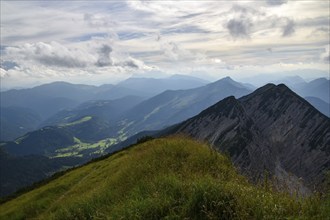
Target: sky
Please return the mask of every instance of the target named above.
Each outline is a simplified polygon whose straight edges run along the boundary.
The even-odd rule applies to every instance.
[[[0,75],[2,88],[26,87],[56,81],[65,81],[97,85],[117,82],[130,77],[163,77],[173,74],[184,74],[213,80],[228,76],[235,78],[246,78],[258,74],[291,73],[298,74],[301,70],[301,76],[306,78],[329,77],[330,48],[329,43],[329,18],[330,2],[326,0],[281,0],[229,1],[141,1],[137,0],[131,1],[46,1],[1,1],[1,64]]]

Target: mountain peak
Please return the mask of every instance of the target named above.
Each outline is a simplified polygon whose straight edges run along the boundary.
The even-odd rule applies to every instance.
[[[233,79],[229,76],[224,77],[223,79],[231,80]]]
[[[265,170],[267,170],[286,185],[286,177],[293,173],[294,177],[290,183],[292,188],[298,189],[303,193],[308,192],[304,185],[308,187],[315,185],[319,186],[324,179],[323,171],[325,167],[329,167],[328,147],[330,140],[330,120],[325,116],[320,113],[302,98],[294,93],[284,84],[275,85],[273,84],[267,84],[247,96],[237,99],[233,96],[226,98],[205,110],[198,115],[174,127],[170,132],[186,134],[200,140],[207,141],[213,146],[219,150],[228,152],[234,163],[238,165],[242,171],[256,179],[262,178]],[[299,177],[304,177],[304,184],[297,181]],[[296,184],[297,188],[292,183]]]
[[[261,96],[266,99],[272,97],[274,98],[284,94],[289,94],[299,97],[295,93],[284,84],[280,84],[276,85],[272,83],[269,83],[265,85],[264,86],[257,89],[252,93],[246,96],[241,98],[241,101],[244,101],[257,96],[259,95],[263,95]]]
[[[227,76],[225,77],[219,80],[222,80],[220,81],[231,82],[236,82],[229,76]]]
[[[292,106],[305,106],[306,104],[310,107],[309,103],[295,93],[291,90],[284,84],[275,85],[273,84],[266,84],[266,85],[256,90],[252,93],[246,96],[239,99],[239,101],[243,103],[247,111],[248,112],[253,115],[260,114],[264,114],[267,110],[267,118],[270,120],[276,120],[277,117],[281,117],[285,113],[287,114],[295,110]],[[265,120],[265,117],[261,122]]]
[[[237,82],[230,77],[228,76],[211,83],[210,85],[217,86],[229,85],[241,88],[245,88],[241,83]]]

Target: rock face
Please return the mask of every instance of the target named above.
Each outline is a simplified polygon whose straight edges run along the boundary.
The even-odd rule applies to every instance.
[[[201,140],[205,140],[221,151],[228,152],[232,160],[243,173],[257,181],[263,178],[266,172],[273,176],[278,183],[290,188],[296,188],[304,193],[309,188],[320,187],[325,177],[325,173],[330,167],[330,119],[322,114],[302,98],[297,95],[283,84],[276,86],[272,84],[268,84],[237,100],[232,96],[225,99],[205,110],[198,115],[179,124],[166,131],[166,133],[183,133]]]

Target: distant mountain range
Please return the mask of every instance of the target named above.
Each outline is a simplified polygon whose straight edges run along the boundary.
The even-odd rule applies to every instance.
[[[39,114],[30,109],[19,107],[12,106],[10,107],[0,107],[0,140],[6,141],[13,140],[20,136],[21,136],[30,131],[37,129],[42,120]]]
[[[319,78],[307,83],[300,83],[293,86],[291,86],[293,91],[294,91],[298,94],[303,97],[316,97],[320,99],[321,99],[327,103],[330,103],[330,80],[329,80],[325,78]]]
[[[192,77],[177,77],[179,76],[162,79],[155,79],[133,78],[128,79],[116,85],[106,84],[98,87],[94,86],[78,84],[72,84],[64,82],[56,82],[35,87],[30,89],[12,90],[1,92],[1,107],[16,106],[29,108],[40,114],[44,119],[56,113],[60,110],[73,107],[80,103],[90,100],[109,100],[116,99],[131,95],[137,96],[150,97],[155,95],[168,89],[187,89],[201,86],[206,84],[206,81]]]
[[[169,89],[188,89],[204,85],[208,82],[194,77],[176,75],[171,77],[163,79],[131,78],[124,81],[117,85],[105,84],[98,87],[78,84],[72,84],[64,82],[56,82],[39,86],[29,89],[11,90],[0,93],[1,106],[3,114],[1,114],[1,124],[6,126],[6,131],[3,131],[0,140],[13,140],[26,132],[34,130],[37,126],[44,125],[49,125],[60,120],[64,120],[59,116],[69,114],[70,116],[86,112],[96,114],[100,111],[105,112],[107,106],[111,105],[113,109],[106,110],[114,110],[118,104],[118,110],[121,106],[123,114],[127,105],[130,106],[129,102],[136,104],[142,99],[138,97],[148,98]],[[30,124],[32,126],[26,126],[25,118],[18,122],[21,117],[18,115],[26,115],[31,114],[41,118]],[[20,112],[12,110],[10,116],[5,113],[7,107],[14,108],[20,108]],[[106,118],[117,118],[116,112],[108,112]],[[118,100],[112,104],[107,103],[108,100]],[[22,113],[22,109],[26,109],[26,113]],[[101,111],[100,104],[104,106]],[[13,120],[14,114],[17,119]],[[131,97],[136,96],[135,100]],[[94,102],[95,107],[92,106]],[[84,108],[79,110],[80,107]]]
[[[166,91],[142,102],[142,98],[130,96],[115,100],[104,101],[100,100],[88,101],[70,110],[63,110],[43,122],[42,125],[47,126],[28,133],[12,142],[8,142],[3,146],[11,153],[18,155],[38,154],[41,155],[52,155],[57,149],[76,144],[73,140],[76,138],[84,142],[95,142],[107,138],[117,138],[124,139],[143,130],[160,129],[175,124],[195,115],[206,108],[227,96],[232,95],[241,96],[249,93],[250,91],[240,84],[227,77],[216,82],[195,89]],[[52,142],[56,136],[56,143]]]
[[[283,77],[275,75],[264,74],[246,79],[243,79],[243,82],[247,82],[253,85],[258,87],[267,83],[280,84],[284,84],[288,86],[292,90],[302,97],[315,97],[320,99],[327,103],[330,103],[330,83],[329,79],[323,78],[317,78],[312,80],[308,82],[301,77],[297,75]]]
[[[322,113],[328,117],[330,117],[330,104],[326,102],[319,98],[315,97],[305,97],[305,101],[306,100],[317,109]]]
[[[69,123],[85,116],[95,116],[101,118],[106,121],[112,122],[117,121],[119,117],[132,108],[143,101],[143,98],[136,96],[126,96],[120,99],[110,100],[94,100],[83,103],[74,108],[60,111],[56,114],[46,120],[42,124],[42,126],[51,125],[59,125]]]
[[[282,84],[278,86],[269,84],[252,92],[251,85],[241,84],[227,77],[215,82],[195,88],[178,90],[168,90],[149,98],[138,96],[137,90],[142,89],[144,85],[157,83],[153,81],[143,84],[141,80],[131,79],[121,84],[136,85],[132,90],[137,93],[110,100],[94,99],[99,94],[107,94],[108,89],[115,89],[113,85],[105,85],[100,87],[57,83],[27,90],[2,92],[0,96],[14,99],[17,94],[18,99],[5,104],[1,109],[1,133],[1,137],[8,142],[1,142],[0,147],[5,153],[16,160],[25,159],[32,154],[45,158],[80,158],[84,161],[100,156],[106,153],[120,150],[140,137],[147,135],[154,135],[178,133],[185,133],[197,139],[206,140],[222,151],[228,152],[237,166],[254,180],[264,178],[264,172],[268,172],[280,181],[292,175],[290,187],[301,177],[310,189],[313,184],[318,185],[324,180],[323,170],[329,166],[329,118],[325,116],[328,110],[327,105],[322,99],[316,97],[322,95],[322,89],[327,89],[327,81],[323,79],[308,83],[299,84],[299,88],[314,85],[315,90],[309,92],[315,97],[308,97],[306,101]],[[56,107],[51,117],[40,116],[41,110],[37,111],[37,105],[32,108],[33,104],[28,102],[35,95],[34,103],[38,103],[44,110],[51,107],[41,101],[46,98],[50,100],[67,99],[74,100],[70,108],[53,103]],[[175,75],[170,81],[177,78],[195,82],[197,80]],[[47,173],[62,169],[56,163]],[[321,110],[322,114],[313,107],[309,102]],[[54,163],[42,162],[40,166]],[[160,133],[155,131],[169,127]],[[56,86],[63,90],[56,92]],[[44,173],[39,179],[49,175]],[[15,189],[15,182],[11,190]],[[2,184],[11,184],[9,181]],[[320,158],[314,163],[316,157]]]
[[[179,75],[174,75],[170,77],[165,79],[145,78],[130,78],[121,82],[116,86],[134,90],[140,92],[139,96],[150,97],[163,92],[166,90],[182,90],[200,87],[209,83],[208,81],[193,77],[189,76]]]
[[[186,90],[166,91],[145,101],[134,107],[123,116],[122,117],[122,121],[127,125],[124,130],[129,136],[143,130],[153,130],[160,129],[179,122],[195,115],[204,109],[224,98],[231,95],[238,97],[240,97],[247,94],[252,91],[239,83],[234,81],[229,76],[213,83],[208,84],[202,87]]]
[[[192,77],[179,75],[175,75],[166,79],[132,78],[126,80],[116,85],[105,84],[101,86],[78,85],[62,82],[56,82],[35,87],[30,89],[12,90],[0,93],[1,107],[1,129],[0,140],[6,141],[15,139],[28,132],[46,125],[56,125],[74,120],[85,115],[94,115],[104,120],[116,121],[119,119],[133,123],[125,129],[130,135],[144,129],[158,129],[183,120],[194,115],[223,98],[230,95],[241,96],[247,94],[255,89],[251,84],[239,83],[227,78],[205,85],[207,81]],[[307,97],[311,104],[324,114],[329,117],[330,90],[330,81],[324,78],[316,79],[308,83],[298,76],[293,76],[277,80],[277,83],[284,82],[294,91],[302,97]],[[144,99],[140,106],[134,106],[140,103]],[[134,107],[130,113],[126,112]],[[224,84],[227,79],[228,86]],[[233,89],[237,89],[235,94]],[[29,119],[33,118],[33,122]]]

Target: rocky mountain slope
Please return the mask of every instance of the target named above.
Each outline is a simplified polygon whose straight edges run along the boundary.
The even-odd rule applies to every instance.
[[[263,178],[269,174],[275,177],[276,181],[288,187],[299,187],[302,191],[306,191],[301,182],[310,189],[321,185],[324,180],[325,173],[330,167],[330,119],[323,115],[307,102],[282,84],[276,86],[271,83],[248,95],[238,99],[231,96],[205,110],[198,115],[169,129],[164,133],[183,133],[198,139],[207,141],[220,151],[228,152],[234,162],[240,169],[244,173],[256,180]]]

